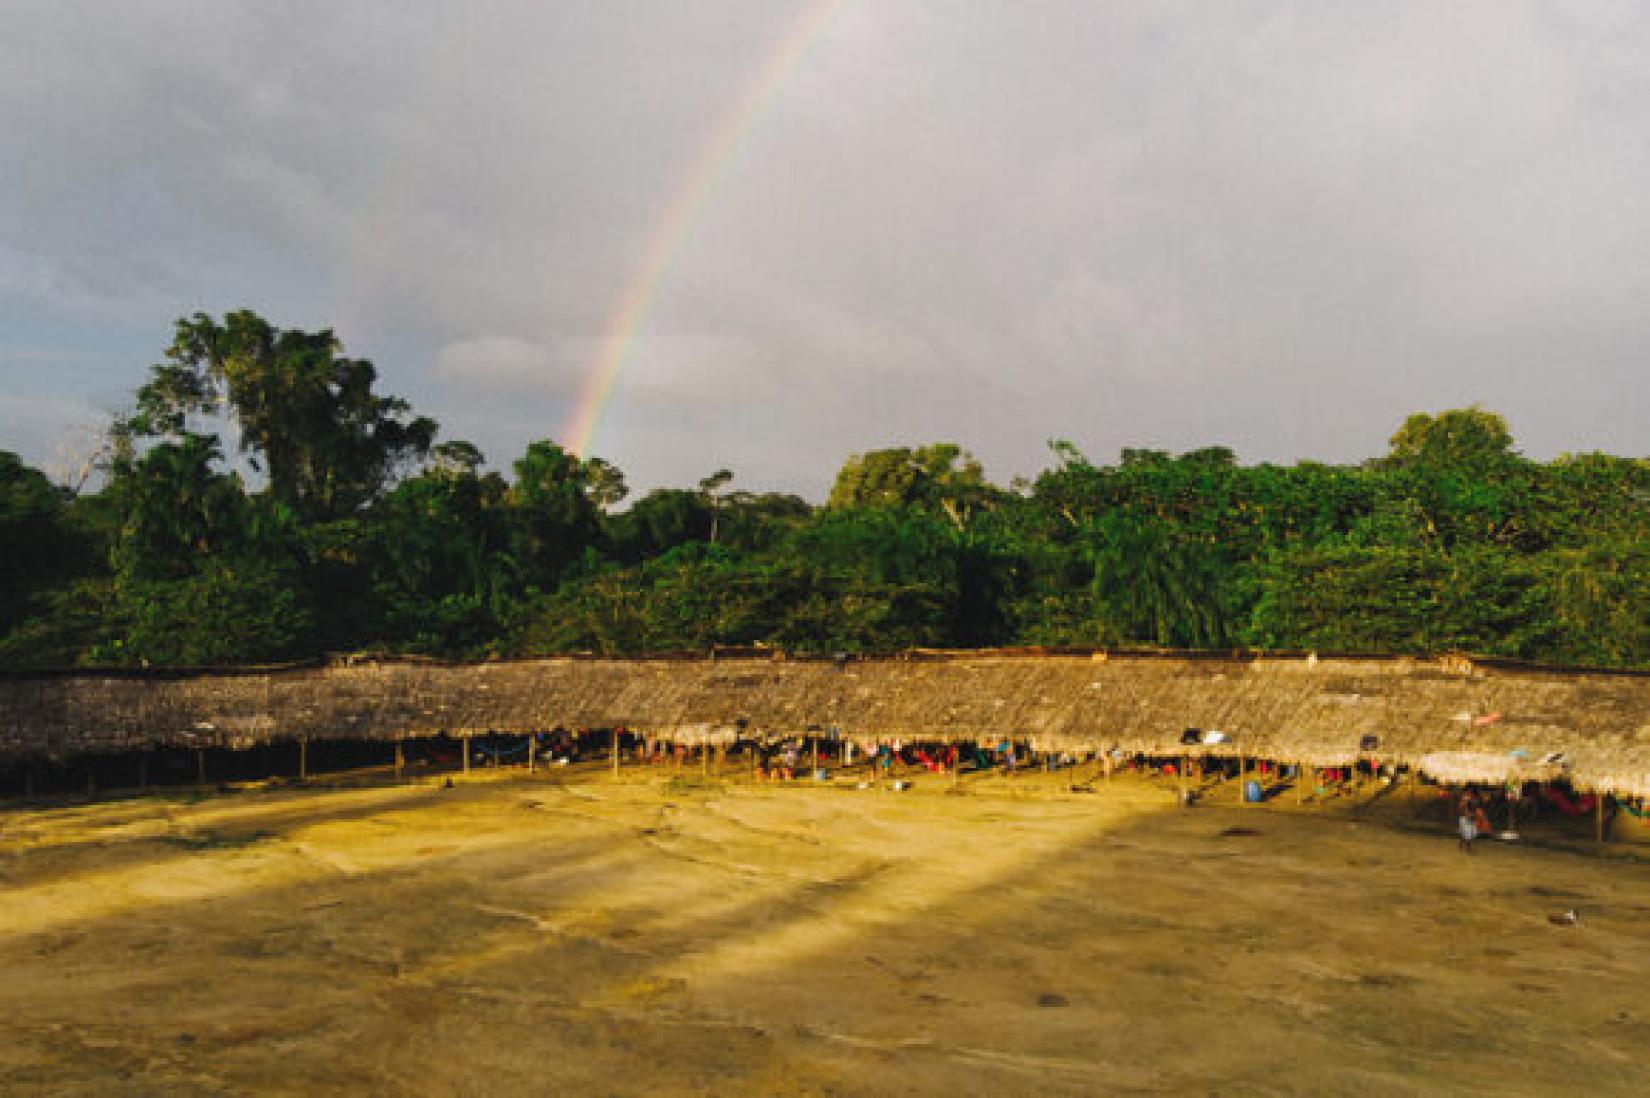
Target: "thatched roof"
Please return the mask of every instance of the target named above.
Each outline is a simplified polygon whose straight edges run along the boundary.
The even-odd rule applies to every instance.
[[[923,653],[875,660],[796,660],[774,653],[739,653],[744,658],[611,660],[567,658],[461,664],[424,660],[363,660],[344,665],[203,672],[68,672],[0,677],[0,757],[61,756],[162,746],[244,746],[278,740],[369,739],[621,726],[694,743],[831,728],[861,739],[1029,740],[1037,747],[1178,754],[1185,729],[1222,730],[1226,742],[1186,750],[1338,765],[1362,756],[1427,767],[1444,779],[1498,781],[1509,776],[1567,774],[1579,787],[1650,796],[1650,675],[1544,668],[1452,657],[1439,659],[1069,651]]]

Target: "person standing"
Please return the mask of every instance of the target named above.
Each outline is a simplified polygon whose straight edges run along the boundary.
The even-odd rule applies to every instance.
[[[1458,812],[1458,828],[1459,846],[1462,852],[1471,855],[1474,851],[1474,846],[1478,833],[1477,810],[1477,799],[1470,787],[1463,792],[1459,799]]]

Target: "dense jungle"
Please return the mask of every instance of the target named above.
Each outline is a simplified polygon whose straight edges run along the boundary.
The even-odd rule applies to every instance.
[[[996,485],[962,446],[942,441],[848,456],[823,506],[789,494],[744,492],[730,469],[632,498],[618,467],[543,439],[496,471],[472,443],[442,439],[437,423],[379,389],[374,365],[349,356],[331,331],[286,330],[247,311],[178,320],[173,341],[77,476],[54,478],[0,449],[0,666],[198,666],[285,661],[369,650],[470,658],[578,652],[637,654],[761,643],[799,652],[870,653],[925,646],[1084,644],[1424,653],[1457,650],[1567,664],[1650,666],[1650,460],[1588,452],[1540,462],[1521,456],[1502,416],[1477,407],[1414,415],[1398,426],[1386,453],[1357,464],[1246,465],[1222,445],[1181,453],[1129,448],[1107,465],[1065,440],[1050,441],[1050,464],[1032,480]]]

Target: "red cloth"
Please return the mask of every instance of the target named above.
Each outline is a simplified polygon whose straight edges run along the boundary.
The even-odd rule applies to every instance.
[[[1543,795],[1547,801],[1566,815],[1573,816],[1582,815],[1596,807],[1596,799],[1590,795],[1583,797],[1578,801],[1572,801],[1560,790],[1550,787],[1543,790]]]

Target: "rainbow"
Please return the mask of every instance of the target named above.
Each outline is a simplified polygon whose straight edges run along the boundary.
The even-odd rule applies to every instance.
[[[724,176],[786,77],[799,66],[845,0],[813,0],[789,31],[774,45],[747,90],[724,115],[669,205],[636,271],[616,301],[599,344],[598,356],[589,370],[577,404],[563,436],[571,452],[586,457],[605,410],[611,402],[637,334],[644,325],[662,281],[719,182]]]

